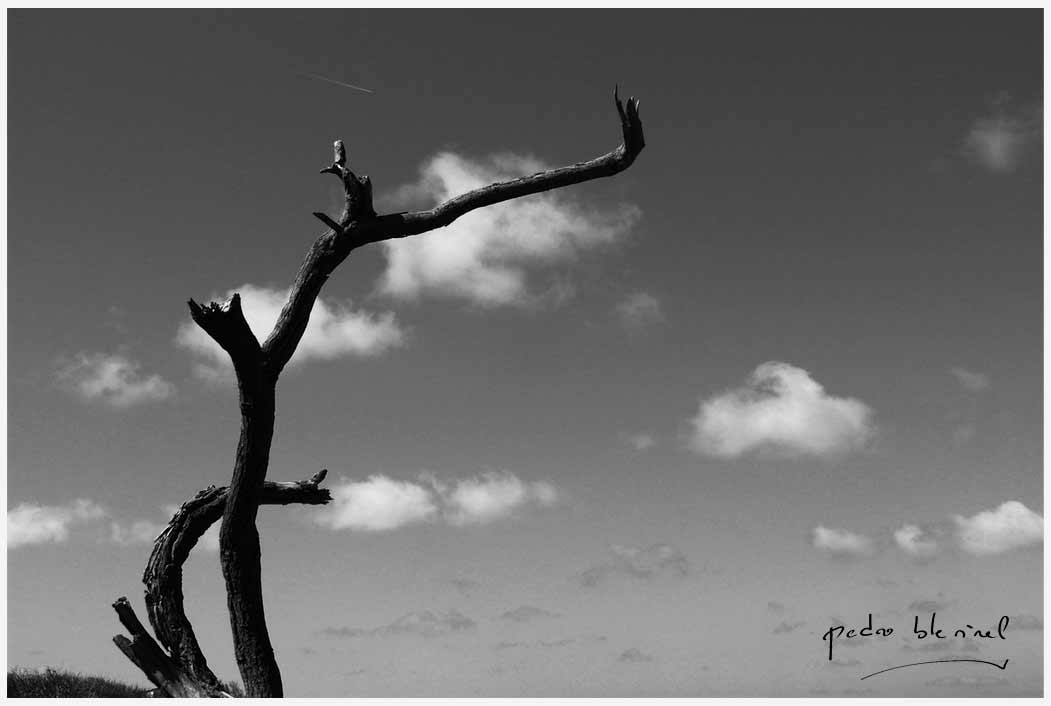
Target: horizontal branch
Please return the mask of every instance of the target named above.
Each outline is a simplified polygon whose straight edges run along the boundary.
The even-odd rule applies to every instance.
[[[473,210],[505,201],[616,174],[628,168],[645,146],[642,124],[638,113],[639,101],[632,97],[623,105],[615,89],[614,98],[622,129],[623,143],[613,151],[592,160],[546,171],[508,181],[488,185],[451,199],[429,210],[385,215],[357,225],[353,231],[355,240],[365,244],[415,235],[446,226],[461,216]]]

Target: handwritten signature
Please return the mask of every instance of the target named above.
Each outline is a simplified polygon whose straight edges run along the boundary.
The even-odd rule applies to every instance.
[[[829,627],[821,638],[828,643],[828,660],[833,660],[834,641],[877,636],[884,637],[894,634],[894,628],[887,626],[873,627],[873,614],[869,612],[867,624],[861,628],[848,628],[843,625]],[[968,624],[952,631],[951,637],[991,639],[1006,639],[1005,633],[1009,623],[1009,617],[1004,615],[999,620],[995,629],[983,630]],[[937,612],[931,612],[929,621],[921,628],[919,615],[914,615],[913,632],[917,639],[950,639],[943,628],[937,627]]]

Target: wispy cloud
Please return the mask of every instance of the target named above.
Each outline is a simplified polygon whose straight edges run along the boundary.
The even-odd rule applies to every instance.
[[[616,660],[621,663],[648,663],[654,661],[654,657],[637,648],[633,647],[623,651]]]
[[[333,502],[315,512],[315,522],[328,528],[373,531],[392,530],[402,526],[440,519],[453,526],[480,525],[507,518],[527,507],[549,507],[557,502],[560,492],[550,483],[545,481],[525,482],[507,470],[446,482],[429,473],[421,474],[419,481],[395,480],[383,475],[373,475],[364,481],[342,480],[332,487]]]
[[[974,392],[979,392],[987,389],[990,385],[990,381],[988,376],[982,373],[977,372],[961,367],[958,366],[950,368],[949,373],[956,378],[960,385],[969,391]]]
[[[930,532],[925,531],[916,525],[906,524],[894,532],[893,537],[895,542],[899,548],[912,558],[923,560],[933,557],[938,552],[938,544]]]
[[[615,242],[639,220],[639,208],[624,203],[608,214],[587,210],[562,192],[554,191],[506,202],[468,213],[439,232],[420,237],[383,242],[388,265],[379,284],[380,291],[402,299],[415,299],[425,294],[457,298],[485,307],[534,304],[545,298],[530,285],[527,274],[533,266],[571,260],[579,251]],[[419,182],[402,188],[397,196],[428,207],[487,184],[541,171],[547,166],[533,158],[507,154],[492,156],[483,161],[474,161],[450,152],[438,153],[422,167]]]
[[[127,524],[115,521],[110,524],[110,540],[114,543],[120,545],[151,544],[167,525],[162,523],[145,520],[138,520]]]
[[[7,512],[7,543],[9,549],[35,544],[65,542],[69,537],[71,527],[106,517],[108,513],[105,509],[90,499],[77,499],[65,505],[53,506],[22,503]]]
[[[936,598],[932,599],[920,599],[912,601],[907,607],[907,611],[914,613],[925,613],[942,612],[946,610],[950,607],[950,603],[942,598]]]
[[[319,297],[313,306],[305,332],[289,364],[294,366],[317,360],[329,360],[345,356],[376,356],[404,343],[407,335],[391,312],[379,314],[352,308],[349,302],[340,302]],[[289,290],[246,284],[212,300],[227,300],[236,292],[240,293],[245,318],[261,344],[270,334],[289,295]],[[212,381],[233,379],[233,370],[228,354],[191,319],[179,325],[175,339],[177,344],[187,349],[199,359],[194,372],[201,378]]]
[[[610,547],[613,557],[608,561],[584,571],[579,578],[582,585],[586,587],[593,587],[611,579],[622,577],[641,579],[650,579],[662,576],[682,578],[689,574],[689,564],[684,554],[675,547],[665,544],[657,544],[646,548],[617,545]]]
[[[815,548],[830,555],[838,557],[858,557],[870,555],[874,552],[874,543],[866,536],[843,529],[833,529],[819,525],[812,531],[812,543]]]
[[[757,449],[768,448],[790,453],[817,456],[836,455],[862,447],[874,434],[871,409],[858,399],[832,397],[803,369],[781,362],[768,362],[757,367],[744,387],[702,401],[698,415],[693,419],[694,434],[690,443],[697,452],[718,457],[733,458]]]
[[[426,610],[408,613],[388,624],[374,628],[328,627],[320,631],[324,636],[340,638],[410,636],[429,638],[441,637],[456,633],[470,631],[476,628],[475,621],[456,610],[451,610],[445,613]]]
[[[70,363],[61,366],[57,373],[60,382],[86,400],[122,409],[145,403],[168,399],[175,394],[175,386],[158,375],[145,375],[140,372],[140,364],[120,354],[87,354],[81,353]]]
[[[545,609],[530,605],[523,605],[515,609],[507,611],[499,616],[503,620],[519,623],[525,623],[543,619],[548,619],[560,617],[560,614]]]
[[[643,333],[654,325],[662,323],[665,319],[659,300],[652,294],[640,291],[631,294],[617,305],[616,312],[623,326],[630,334],[637,335]]]
[[[633,449],[638,452],[645,451],[652,448],[656,445],[656,439],[653,434],[645,432],[640,432],[628,435],[625,438],[626,443]]]
[[[783,619],[772,631],[773,634],[785,634],[793,632],[804,625],[805,625],[805,621],[794,621],[790,622]]]
[[[980,512],[971,517],[954,516],[959,544],[964,551],[976,555],[992,555],[1042,543],[1043,539],[1043,518],[1018,501],[1007,501],[995,509]]]
[[[1014,172],[1026,157],[1031,156],[1035,159],[1039,154],[1042,125],[1040,105],[1016,105],[1007,93],[1002,93],[994,100],[990,113],[975,120],[972,124],[963,142],[964,153],[978,164],[995,173],[1005,174]]]

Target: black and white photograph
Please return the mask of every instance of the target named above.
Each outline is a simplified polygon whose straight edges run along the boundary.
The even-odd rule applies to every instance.
[[[1044,143],[1044,9],[579,8],[8,8],[4,10],[6,611],[7,697],[530,698],[1041,698],[1044,694]]]

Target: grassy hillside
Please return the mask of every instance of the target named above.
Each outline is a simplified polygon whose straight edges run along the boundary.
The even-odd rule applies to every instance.
[[[130,685],[100,677],[87,676],[49,668],[41,671],[28,669],[15,668],[8,671],[7,686],[7,697],[47,698],[100,697],[123,698],[136,698],[145,696],[149,688]]]
[[[81,675],[76,673],[48,668],[44,670],[34,670],[16,667],[9,670],[7,685],[7,696],[13,698],[17,697],[28,698],[139,698],[147,696],[152,687],[130,685],[105,678]],[[236,681],[223,682],[224,690],[236,697],[244,697],[243,691]]]

